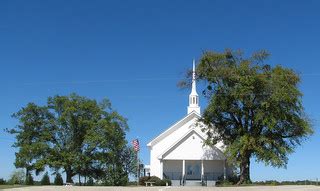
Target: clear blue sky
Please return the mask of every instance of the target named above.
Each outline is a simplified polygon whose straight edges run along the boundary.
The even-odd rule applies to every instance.
[[[269,63],[273,65],[280,64],[298,71],[302,77],[301,89],[304,94],[303,101],[307,112],[313,120],[316,132],[312,138],[306,142],[291,155],[287,169],[276,169],[253,162],[251,170],[253,180],[275,179],[280,180],[315,179],[320,178],[319,125],[320,67],[319,63],[320,47],[320,1],[267,0],[257,1],[206,0],[194,1],[179,0],[137,1],[114,1],[92,0],[88,1],[72,0],[67,1],[61,0],[50,1],[40,0],[0,0],[0,129],[15,127],[16,123],[10,116],[29,102],[44,104],[47,97],[58,94],[65,95],[75,92],[81,95],[100,100],[105,97],[111,100],[114,108],[127,118],[130,126],[128,140],[139,137],[142,149],[141,155],[144,162],[149,164],[149,153],[145,144],[186,114],[189,90],[179,90],[176,85],[183,76],[185,70],[191,67],[193,57],[199,59],[203,50],[215,50],[220,51],[226,48],[242,49],[249,54],[255,50],[266,49],[273,53]],[[14,169],[13,163],[15,150],[11,148],[14,138],[1,130],[0,139],[0,177],[7,178]],[[207,101],[201,98],[201,107],[205,107]]]

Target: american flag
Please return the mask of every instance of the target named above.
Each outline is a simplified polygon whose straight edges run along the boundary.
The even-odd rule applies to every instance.
[[[140,149],[139,143],[138,139],[134,139],[132,142],[135,153],[136,151],[137,153]]]

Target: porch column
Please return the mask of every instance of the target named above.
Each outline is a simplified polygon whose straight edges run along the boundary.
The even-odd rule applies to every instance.
[[[225,181],[227,177],[226,176],[227,172],[226,165],[226,160],[223,160],[224,174],[224,179]]]
[[[183,160],[182,163],[182,178],[185,174],[185,160]]]
[[[160,177],[158,178],[163,179],[163,160],[160,160]]]
[[[201,177],[205,176],[204,175],[204,162],[205,161],[201,160]]]

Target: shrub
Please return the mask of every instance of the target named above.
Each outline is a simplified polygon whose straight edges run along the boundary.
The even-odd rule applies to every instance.
[[[32,176],[29,172],[26,178],[25,184],[28,185],[34,185],[34,181]]]
[[[5,180],[2,178],[0,178],[0,185],[5,185],[6,184],[6,180]]]
[[[148,176],[142,176],[144,177],[140,177],[139,180],[139,185],[145,186],[145,182],[149,180],[151,178]]]
[[[150,182],[155,182],[160,181],[162,180],[158,177],[156,176],[152,176],[147,180]]]
[[[166,179],[161,180],[159,177],[154,176],[148,177],[150,176],[143,176],[145,177],[140,177],[139,181],[139,185],[145,186],[145,182],[155,182],[155,186],[166,186],[167,182],[169,186],[172,184],[171,181],[172,180]]]
[[[129,181],[127,184],[127,186],[136,186],[137,184],[137,182],[135,181]]]
[[[13,172],[9,181],[9,184],[23,184],[26,178],[25,179],[25,174],[23,170],[18,170]]]
[[[163,181],[165,182],[165,186],[167,183],[169,187],[170,186],[172,185],[172,181],[169,179],[163,179]]]
[[[90,177],[86,183],[86,186],[94,186],[94,182],[93,178]]]
[[[41,180],[41,185],[50,185],[50,179],[48,173],[49,172],[46,172]]]
[[[57,173],[54,180],[54,185],[63,185],[63,181],[62,177],[60,173]]]
[[[233,183],[227,180],[218,180],[216,183],[217,186],[228,186],[233,185]]]
[[[265,181],[265,184],[268,185],[274,186],[279,185],[281,184],[277,181],[275,180],[268,180],[270,181]]]
[[[166,186],[166,183],[160,179],[158,180],[156,180],[155,183],[156,186]]]
[[[230,183],[234,184],[238,183],[238,182],[240,179],[240,177],[236,175],[231,175],[227,177],[227,179]]]

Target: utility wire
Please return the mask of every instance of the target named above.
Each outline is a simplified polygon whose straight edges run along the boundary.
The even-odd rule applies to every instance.
[[[161,81],[174,80],[179,81],[177,80],[182,80],[185,78],[171,77],[161,77],[157,78],[149,77],[144,77],[146,78],[142,78],[122,79],[114,79],[98,80],[94,80],[74,81],[60,81],[62,82],[56,81],[46,82],[42,81],[40,82],[23,82],[21,83],[17,82],[20,84],[28,86],[35,85],[75,85],[80,84],[78,85],[85,84],[89,84],[108,83],[123,82],[142,81]],[[301,76],[319,76],[320,78],[320,73],[304,73],[300,74],[297,75]],[[8,84],[8,82],[4,83],[5,82],[0,82],[0,83],[4,84]],[[270,74],[274,76],[276,74]]]

